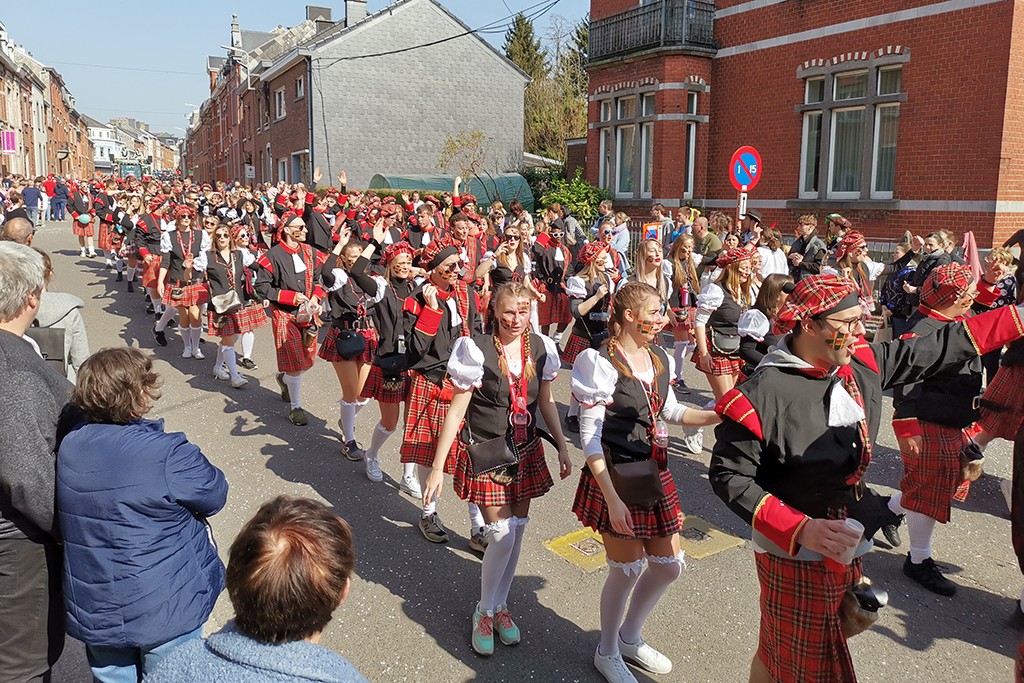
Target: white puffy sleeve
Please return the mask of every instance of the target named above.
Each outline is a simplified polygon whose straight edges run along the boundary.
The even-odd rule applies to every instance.
[[[380,275],[372,275],[371,277],[377,285],[376,293],[371,302],[373,304],[377,304],[383,299],[388,288],[387,282]]]
[[[561,365],[560,352],[559,346],[550,338],[545,335],[539,335],[543,342],[545,348],[546,356],[545,364],[541,371],[541,380],[546,381],[553,381],[557,376]]]
[[[586,289],[582,277],[574,276],[567,279],[565,289],[567,295],[573,298],[584,299],[586,298]]]
[[[524,256],[524,261],[523,265],[524,269],[524,274],[528,276],[532,273],[533,269],[532,260],[528,256]]]
[[[484,373],[484,354],[470,337],[459,337],[455,342],[448,361],[447,370],[454,385],[464,391],[481,386]]]
[[[348,283],[349,279],[347,272],[341,268],[333,268],[332,273],[334,278],[334,282],[332,286],[328,287],[325,286],[324,289],[329,292],[334,292],[340,290]]]
[[[161,233],[160,244],[160,253],[168,253],[172,251],[171,233],[172,231],[165,231]]]
[[[193,259],[193,270],[200,272],[206,272],[208,265],[208,252],[205,250],[195,255]]]
[[[671,283],[674,277],[674,265],[672,260],[666,258],[662,261],[661,265],[662,271],[663,276]]]
[[[238,251],[241,255],[243,267],[249,268],[255,261],[256,259],[251,250],[247,249],[239,249],[235,251]]]
[[[724,300],[724,290],[717,283],[709,283],[702,290],[697,298],[697,310],[695,318],[695,327],[706,327],[711,314],[721,305]]]
[[[597,349],[587,349],[580,353],[574,364],[571,377],[571,387],[573,396],[583,405],[606,405],[611,403],[616,383],[618,379],[618,373],[609,361],[601,356]]]
[[[868,281],[873,282],[881,276],[886,267],[884,263],[875,261],[866,261],[862,263],[866,272]]]
[[[738,322],[738,334],[742,337],[750,337],[755,339],[761,343],[770,330],[770,323],[766,316],[759,309],[751,308],[742,313]]]

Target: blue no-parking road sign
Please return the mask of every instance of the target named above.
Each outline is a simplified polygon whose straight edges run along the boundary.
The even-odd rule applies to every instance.
[[[750,146],[743,146],[736,150],[731,159],[729,175],[732,183],[739,192],[745,192],[753,188],[758,182],[762,174],[761,158],[757,150]]]

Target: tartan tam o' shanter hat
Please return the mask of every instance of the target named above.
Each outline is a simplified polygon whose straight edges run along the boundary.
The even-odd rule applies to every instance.
[[[777,316],[776,327],[785,332],[791,331],[802,319],[809,317],[821,317],[859,305],[859,300],[855,283],[844,277],[831,274],[820,274],[803,278],[796,286]]]

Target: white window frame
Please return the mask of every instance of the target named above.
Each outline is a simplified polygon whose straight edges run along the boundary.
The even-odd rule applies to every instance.
[[[866,98],[869,94],[868,87],[870,80],[869,69],[865,68],[861,69],[856,69],[848,71],[836,72],[833,78],[833,85],[832,100],[837,103],[855,101]],[[858,76],[863,74],[866,78],[864,94],[860,96],[842,99],[842,100],[837,99],[836,94],[839,86],[838,82],[841,77]]]
[[[287,173],[288,171],[288,159],[283,158],[277,160],[277,164],[278,182],[283,182],[287,184],[289,182]]]
[[[894,108],[899,109],[901,103],[892,103],[890,104],[880,104],[875,106],[872,146],[872,164],[870,184],[870,195],[871,199],[882,199],[889,200],[893,198],[893,191],[875,191],[875,184],[877,177],[880,147],[880,134],[881,110],[888,108]]]
[[[860,185],[856,191],[832,191],[832,181],[835,170],[835,164],[836,158],[835,154],[836,120],[838,114],[849,111],[864,110],[866,115],[866,108],[863,104],[858,106],[838,107],[830,109],[830,129],[828,175],[826,187],[826,195],[828,199],[861,199]],[[863,166],[860,170],[862,175],[864,172]],[[863,139],[862,144],[861,151],[863,148]]]
[[[695,91],[689,91],[687,94],[687,114],[692,115],[697,115],[699,104],[699,94]],[[690,106],[692,101],[692,107]]]
[[[683,199],[692,199],[694,191],[695,155],[695,142],[697,131],[697,122],[687,122],[687,137],[688,141],[686,153],[685,175]]]
[[[636,158],[637,126],[634,122],[614,127],[615,134],[614,138],[615,142],[615,172],[614,193],[616,198],[623,199],[629,199],[634,198],[637,186],[637,175],[635,166]],[[633,132],[633,158],[630,163],[633,167],[633,188],[627,191],[620,191],[621,182],[624,165],[622,162],[622,144],[620,141],[620,133],[629,127]]]
[[[804,188],[804,181],[807,171],[806,165],[807,159],[807,146],[809,142],[808,129],[810,116],[816,114],[820,116],[823,123],[824,120],[824,110],[817,110],[815,111],[808,111],[803,113],[800,161],[799,190],[798,195],[800,199],[815,199],[819,197],[820,191],[820,177],[819,180],[819,188],[817,191]]]
[[[298,100],[303,99],[305,94],[304,89],[304,77],[299,76],[296,80],[296,95],[295,99]]]
[[[826,80],[824,76],[820,76],[816,77],[810,77],[805,79],[805,91],[804,104],[817,104],[825,100],[824,88],[825,80]],[[810,102],[809,97],[811,82],[818,82],[822,82],[823,88],[822,98],[814,102]]]
[[[640,124],[639,156],[640,168],[640,182],[639,187],[640,191],[639,196],[644,199],[652,198],[653,179],[648,176],[648,166],[653,173],[653,139],[654,125],[652,121]],[[650,137],[651,159],[647,159],[648,139]],[[651,188],[645,190],[645,187]]]
[[[608,190],[610,173],[609,144],[611,144],[612,134],[612,127],[599,128],[599,158],[598,162],[599,168],[599,181],[598,186],[603,189]]]
[[[277,121],[286,117],[285,88],[280,88],[274,92],[275,100],[275,116],[274,120]]]

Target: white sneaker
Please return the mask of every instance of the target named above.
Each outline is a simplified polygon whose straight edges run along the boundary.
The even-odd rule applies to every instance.
[[[81,258],[85,258],[87,255],[85,247],[80,250],[80,256]]]
[[[632,644],[624,642],[620,634],[619,639],[619,648],[623,659],[651,673],[660,674],[669,673],[672,669],[672,663],[670,659],[650,646],[641,638],[638,643]]]
[[[192,356],[197,359],[201,360],[205,359],[205,356],[198,347],[192,351]]]
[[[240,375],[230,378],[230,383],[233,388],[240,389],[244,387],[248,384],[248,380]]]
[[[688,452],[695,455],[701,454],[703,450],[703,428],[684,427],[683,430],[684,435],[683,440],[683,448]]]
[[[422,491],[419,483],[415,475],[404,475],[400,483],[400,490],[404,493],[416,499],[422,498]]]
[[[594,665],[609,683],[638,683],[636,679],[627,667],[620,652],[610,656],[601,656],[598,648],[595,652],[594,661]]]
[[[379,466],[379,462],[377,458],[366,457],[365,459],[366,473],[367,478],[371,481],[377,483],[381,482],[383,478],[382,472]]]
[[[182,358],[191,358],[193,357],[193,353],[191,349],[192,348],[186,347],[182,353]]]
[[[227,381],[230,377],[229,372],[223,364],[214,370],[214,375],[218,380]]]

